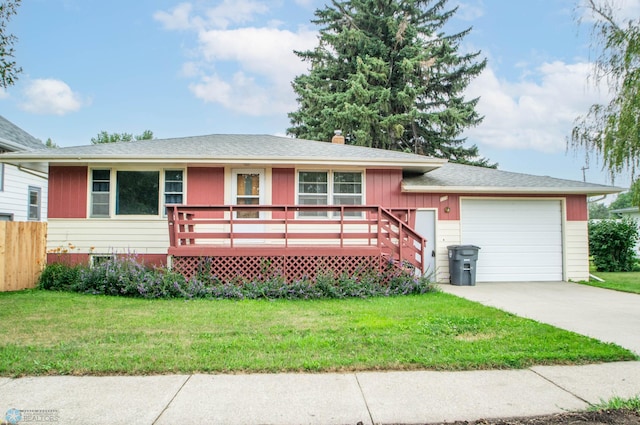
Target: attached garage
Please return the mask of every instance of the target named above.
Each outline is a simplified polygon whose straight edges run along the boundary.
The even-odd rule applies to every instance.
[[[472,244],[481,247],[477,264],[476,275],[476,282],[525,281],[563,281],[562,204],[561,200],[523,199],[461,199],[460,223],[462,244]]]

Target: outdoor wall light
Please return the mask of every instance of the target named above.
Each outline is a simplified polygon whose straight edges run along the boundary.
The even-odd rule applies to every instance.
[[[451,207],[447,206],[444,208],[444,212],[447,213],[449,213],[451,209],[449,208]]]

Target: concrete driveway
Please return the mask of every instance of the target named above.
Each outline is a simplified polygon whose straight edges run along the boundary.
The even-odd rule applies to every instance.
[[[607,342],[612,342],[640,354],[640,295],[620,292],[573,283],[561,282],[518,282],[516,283],[479,283],[475,286],[458,286],[446,284],[439,285],[442,291],[490,306],[524,317],[595,338]]]

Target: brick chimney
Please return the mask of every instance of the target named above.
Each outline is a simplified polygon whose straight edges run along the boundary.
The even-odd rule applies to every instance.
[[[334,135],[332,138],[331,142],[334,144],[345,144],[345,138],[342,134],[342,131],[340,130],[336,130],[334,131]]]

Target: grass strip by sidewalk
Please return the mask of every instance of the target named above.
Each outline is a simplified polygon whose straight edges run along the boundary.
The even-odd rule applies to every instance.
[[[596,280],[592,279],[588,282],[583,282],[586,284],[598,287],[633,293],[640,294],[640,272],[599,272],[591,271],[592,274],[606,281],[604,282],[599,282]]]
[[[632,353],[622,348],[524,319],[443,293],[385,298],[305,301],[283,301],[143,300],[34,290],[0,294],[0,322],[4,331],[0,333],[0,376],[58,374],[147,374],[213,372],[254,372],[388,370],[428,369],[451,370],[497,368],[520,368],[535,364],[567,364],[636,359]]]

